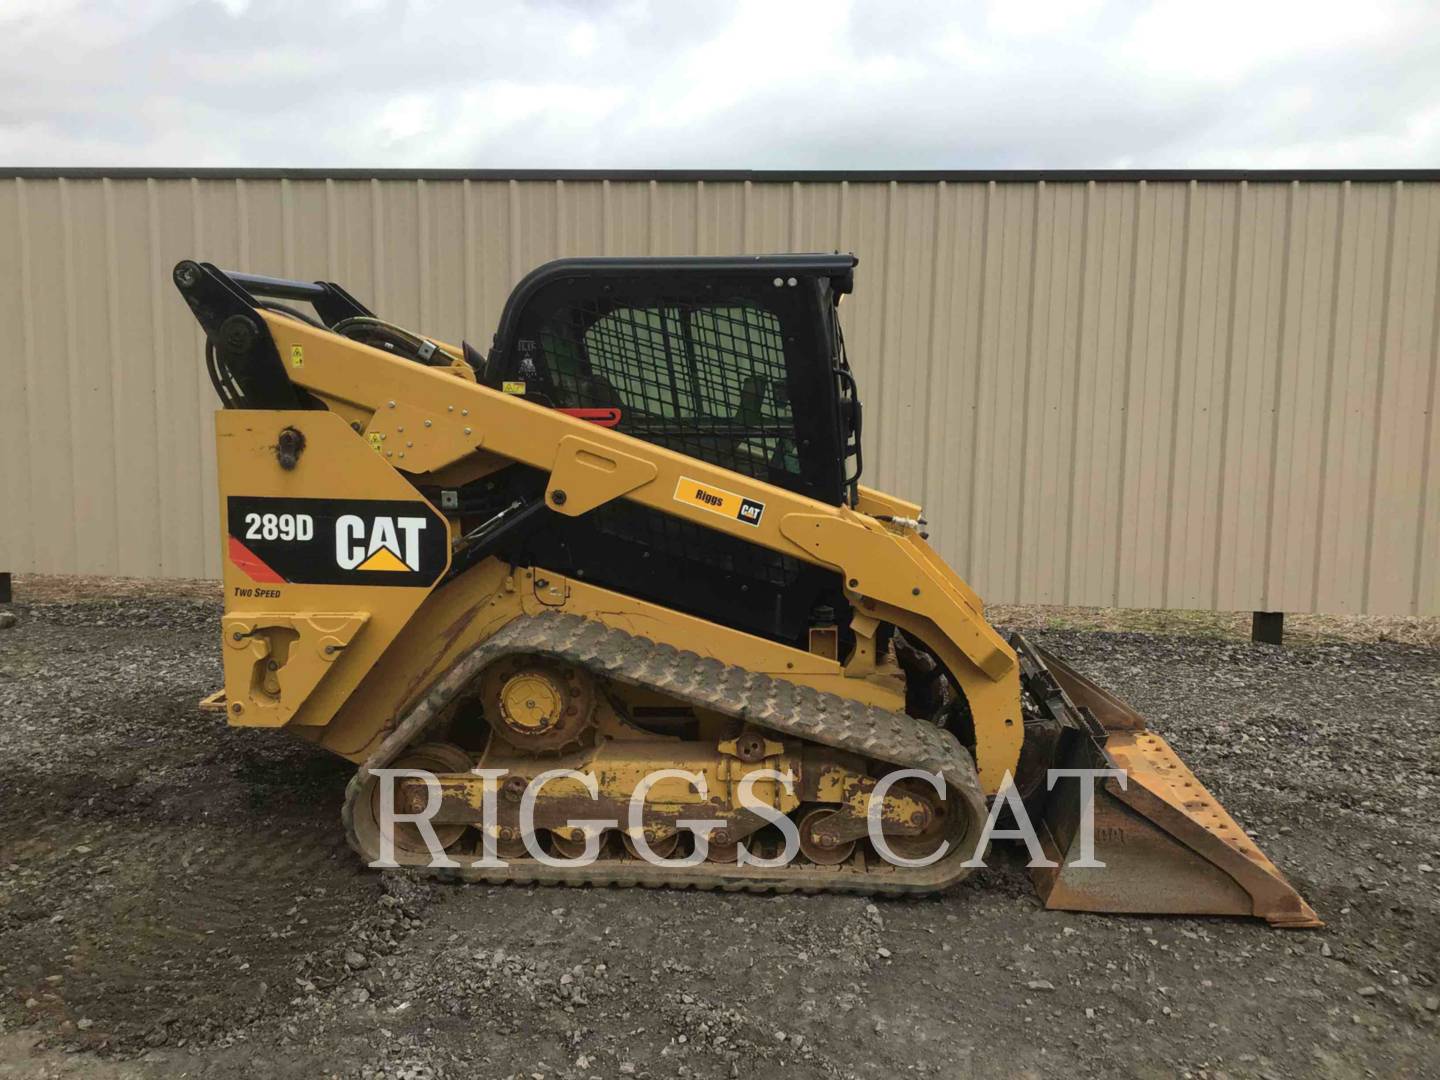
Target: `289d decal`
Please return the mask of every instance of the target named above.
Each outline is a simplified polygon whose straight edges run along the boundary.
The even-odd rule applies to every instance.
[[[444,573],[449,561],[448,523],[423,501],[299,499],[259,497],[229,497],[227,504],[229,561],[257,583],[360,584],[420,587],[430,586]]]
[[[252,512],[245,514],[245,527],[244,540],[248,542],[256,540],[309,540],[313,538],[314,522],[309,514],[281,514]]]

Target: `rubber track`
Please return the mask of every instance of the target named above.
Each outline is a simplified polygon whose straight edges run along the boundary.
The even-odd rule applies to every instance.
[[[369,863],[379,854],[357,834],[356,808],[368,819],[371,769],[386,767],[406,746],[424,741],[450,705],[491,663],[509,654],[544,654],[580,666],[604,678],[656,690],[692,705],[741,719],[752,724],[901,767],[940,772],[946,780],[947,805],[970,816],[967,838],[978,838],[987,808],[971,756],[949,732],[922,721],[649,641],[579,616],[547,613],[517,618],[458,661],[396,727],[350,781],[342,816],[349,844]],[[824,891],[882,895],[921,894],[946,888],[967,876],[971,868],[961,865],[972,855],[973,841],[953,845],[942,859],[924,868],[895,867],[872,857],[866,869],[815,866],[798,862],[777,870],[706,862],[694,867],[657,866],[640,860],[601,859],[584,868],[555,868],[530,860],[513,860],[507,868],[427,868],[440,878],[500,883],[685,887],[763,892]],[[414,856],[412,866],[425,867],[425,856]],[[397,851],[396,860],[406,865],[406,853]]]

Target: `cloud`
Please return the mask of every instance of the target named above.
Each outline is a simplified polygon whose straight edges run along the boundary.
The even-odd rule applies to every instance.
[[[0,159],[12,164],[418,167],[969,168],[1416,166],[1440,164],[1439,6],[1375,0],[1163,0],[1133,4],[1102,0],[1002,0],[964,6],[942,1],[744,0],[732,6],[697,0],[504,0],[483,4],[422,0],[107,0],[9,0],[0,10]]]
[[[1231,85],[1258,72],[1269,71],[1297,59],[1316,65],[1332,54],[1373,50],[1404,33],[1420,9],[1388,3],[1357,3],[1353,0],[1208,0],[1203,4],[1185,0],[1158,0],[1137,16],[1124,40],[1124,56],[1152,75]]]

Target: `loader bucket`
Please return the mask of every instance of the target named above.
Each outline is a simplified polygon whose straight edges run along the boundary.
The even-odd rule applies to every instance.
[[[1054,765],[1063,768],[1105,768],[1125,770],[1127,783],[1112,779],[1096,785],[1094,809],[1094,856],[1104,867],[1073,866],[1071,862],[1079,857],[1080,779],[1058,779],[1037,829],[1047,858],[1058,866],[1032,868],[1032,878],[1047,909],[1121,913],[1255,916],[1281,927],[1319,927],[1317,915],[1161,737],[1148,730],[1143,718],[1125,703],[1044,650],[1020,640],[1022,655],[1050,676],[1079,722],[1062,735]]]

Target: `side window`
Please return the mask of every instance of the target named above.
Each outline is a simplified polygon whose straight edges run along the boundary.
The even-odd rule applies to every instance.
[[[789,397],[783,335],[778,318],[771,312],[752,305],[706,307],[690,313],[687,324],[695,381],[707,414],[726,418],[734,427],[736,452],[745,458],[765,462],[767,470],[797,475],[801,470],[796,450],[795,426]]]
[[[653,308],[621,308],[599,318],[584,331],[583,344],[595,390],[610,389],[615,403],[639,417],[677,418],[696,414],[695,389],[688,366],[684,362],[683,327],[676,307]]]
[[[744,423],[790,418],[783,339],[779,320],[770,312],[751,306],[700,308],[689,315],[689,335],[693,351],[695,372],[702,400],[710,414],[732,416]]]
[[[725,299],[707,303],[682,303],[610,308],[602,312],[573,307],[550,311],[540,336],[555,404],[565,407],[618,406],[622,411],[619,430],[746,474],[791,486],[800,472],[795,425],[788,390],[784,332],[778,315],[750,301]]]

